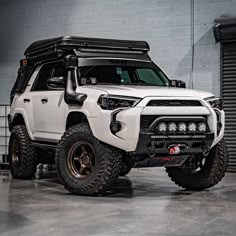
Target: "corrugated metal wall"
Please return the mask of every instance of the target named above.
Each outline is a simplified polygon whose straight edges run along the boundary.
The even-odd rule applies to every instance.
[[[8,164],[7,156],[8,152],[8,147],[9,135],[10,135],[8,127],[8,123],[7,116],[9,112],[10,107],[8,106],[10,105],[0,105],[0,164]]]
[[[229,169],[236,170],[236,43],[222,43],[222,64],[221,62],[222,69],[222,95],[224,99],[224,108],[226,115],[226,120],[225,139],[229,150],[230,158]]]

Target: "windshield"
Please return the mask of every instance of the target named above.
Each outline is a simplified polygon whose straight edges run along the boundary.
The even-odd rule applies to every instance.
[[[169,81],[165,74],[157,67],[150,63],[150,66],[146,66],[112,65],[108,65],[86,66],[80,67],[80,84],[84,85],[95,84],[104,84],[127,85],[134,85],[157,86],[169,86]]]

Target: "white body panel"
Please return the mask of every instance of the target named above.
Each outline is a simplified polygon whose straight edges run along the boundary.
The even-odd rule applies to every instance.
[[[207,116],[207,120],[210,130],[215,133],[215,138],[212,147],[221,140],[224,134],[224,111],[219,111],[221,121],[223,126],[219,135],[217,137],[217,118],[214,111],[204,98],[214,96],[206,92],[175,88],[146,86],[110,86],[106,85],[86,86],[81,86],[77,88],[77,92],[87,94],[87,98],[82,107],[78,106],[71,106],[66,104],[64,100],[64,91],[49,91],[35,92],[30,90],[39,70],[38,68],[33,74],[31,79],[24,93],[20,95],[16,95],[12,104],[10,114],[12,118],[17,114],[22,114],[26,124],[29,135],[32,140],[58,142],[65,131],[66,125],[66,120],[69,113],[75,111],[84,113],[88,119],[93,135],[98,139],[108,144],[129,152],[135,151],[138,142],[140,127],[140,115],[157,115],[162,116],[175,115],[181,116],[188,115]],[[122,129],[116,135],[112,134],[110,130],[111,116],[114,111],[106,110],[102,110],[97,103],[98,99],[103,94],[107,94],[138,97],[142,99],[135,107],[123,110],[118,113],[116,119],[122,123]],[[184,100],[196,100],[201,102],[203,106],[195,107],[146,107],[147,103],[152,99],[161,100],[159,99]],[[41,103],[43,98],[48,99],[47,103]],[[24,102],[25,98],[30,99],[30,102]]]

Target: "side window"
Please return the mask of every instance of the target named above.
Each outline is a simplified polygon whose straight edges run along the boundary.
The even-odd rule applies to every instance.
[[[59,63],[58,63],[54,66],[52,74],[52,77],[64,77],[64,79],[67,75],[67,73],[64,67],[62,62],[61,62]]]
[[[52,73],[53,69],[54,68],[50,65],[46,65],[42,67],[39,73],[33,86],[33,91],[41,91],[48,90],[47,84],[47,80],[50,78],[51,78]]]
[[[48,79],[52,78],[53,77],[65,77],[66,75],[66,71],[64,67],[62,62],[57,62],[59,63],[48,64],[44,65],[41,69],[35,81],[33,86],[32,91],[41,91],[54,90],[48,88],[47,83]]]

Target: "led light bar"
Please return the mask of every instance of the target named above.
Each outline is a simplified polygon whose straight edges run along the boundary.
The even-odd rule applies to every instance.
[[[181,132],[186,132],[187,128],[187,124],[184,122],[182,122],[178,124],[178,131]]]
[[[168,124],[168,131],[171,132],[176,132],[177,128],[177,127],[176,123],[172,122]]]
[[[206,137],[206,135],[152,135],[151,138],[156,139],[170,139],[168,138],[177,139],[190,139],[188,138],[197,139],[205,139]]]
[[[191,132],[195,132],[197,128],[196,123],[192,122],[191,121],[188,125],[188,130]]]
[[[105,49],[85,48],[80,48],[79,51],[82,52],[86,52],[101,53],[113,53],[128,54],[138,54],[140,55],[144,53],[142,51],[132,50],[119,50]]]
[[[156,126],[158,127],[156,127],[158,132],[166,132],[167,130],[167,124],[165,122],[161,122]]]

